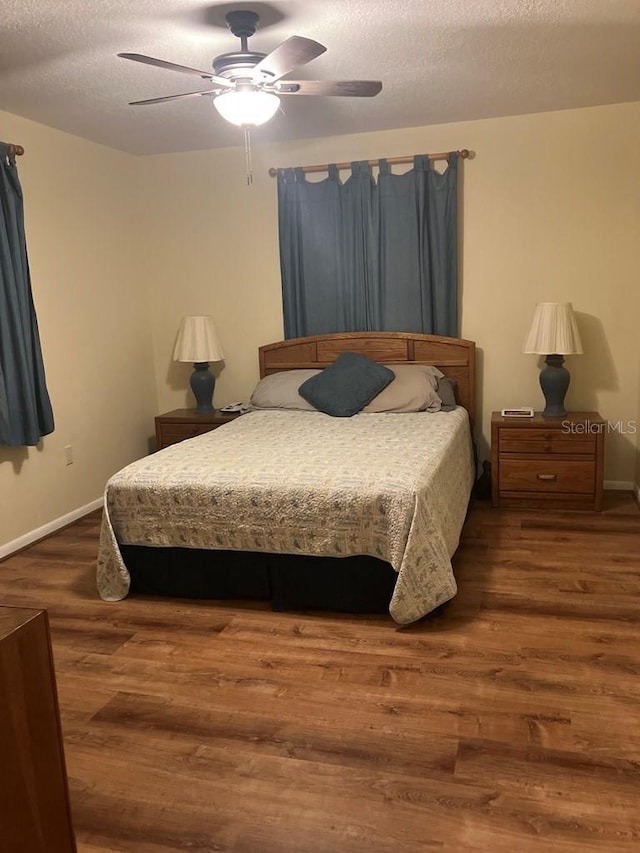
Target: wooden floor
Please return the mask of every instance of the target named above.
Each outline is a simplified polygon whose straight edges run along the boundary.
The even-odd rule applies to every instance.
[[[611,494],[604,514],[500,512],[478,502],[472,510],[454,563],[461,592],[442,614],[400,631],[389,618],[273,613],[262,606],[131,598],[119,603],[101,603],[93,589],[100,516],[95,514],[0,564],[0,603],[49,609],[75,827],[80,853],[188,851],[227,851],[315,853],[425,851],[503,853],[639,851],[640,839],[640,513],[629,495]]]

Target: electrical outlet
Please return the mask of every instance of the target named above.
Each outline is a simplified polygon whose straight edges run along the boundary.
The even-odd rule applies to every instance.
[[[73,457],[73,449],[71,445],[68,445],[64,447],[65,458],[65,462],[67,466],[72,465],[74,460]]]

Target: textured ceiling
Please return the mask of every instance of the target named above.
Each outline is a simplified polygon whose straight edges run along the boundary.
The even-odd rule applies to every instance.
[[[0,106],[8,111],[124,151],[147,154],[240,145],[241,131],[224,123],[207,97],[142,107],[128,107],[128,101],[209,88],[207,81],[118,59],[117,52],[138,52],[209,71],[216,55],[239,49],[239,42],[226,28],[223,14],[232,9],[252,9],[259,13],[262,25],[249,44],[252,50],[268,52],[290,35],[302,35],[327,45],[327,52],[290,77],[301,79],[381,79],[384,91],[373,99],[303,97],[283,99],[284,112],[254,134],[256,141],[272,141],[360,132],[640,100],[640,0],[287,0],[283,2],[214,4],[186,0],[2,0],[0,52]]]

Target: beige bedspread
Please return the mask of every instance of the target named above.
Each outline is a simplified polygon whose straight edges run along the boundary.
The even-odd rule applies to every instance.
[[[128,594],[130,580],[117,543],[130,544],[342,556],[366,554],[388,561],[398,573],[389,613],[400,624],[412,623],[455,595],[457,589],[450,560],[457,546],[474,477],[467,411],[459,408],[451,412],[404,414],[360,414],[350,418],[335,418],[313,411],[255,411],[207,434],[191,439],[134,462],[112,477],[106,487],[97,576],[98,593],[104,600],[120,600]]]

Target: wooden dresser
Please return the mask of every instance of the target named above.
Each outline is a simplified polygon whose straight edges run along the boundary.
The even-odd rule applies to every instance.
[[[10,853],[75,853],[76,849],[72,827],[67,781],[46,611],[12,607],[0,607],[0,850]]]
[[[571,412],[561,418],[547,418],[538,413],[532,418],[508,418],[495,411],[492,416],[491,450],[492,456],[492,498],[494,507],[513,508],[580,509],[598,511],[602,508],[604,447],[606,423],[597,412]]]
[[[239,412],[224,412],[216,410],[209,414],[200,414],[192,409],[177,409],[158,416],[155,419],[157,450],[161,449],[184,440],[213,430],[231,421],[240,416]]]

